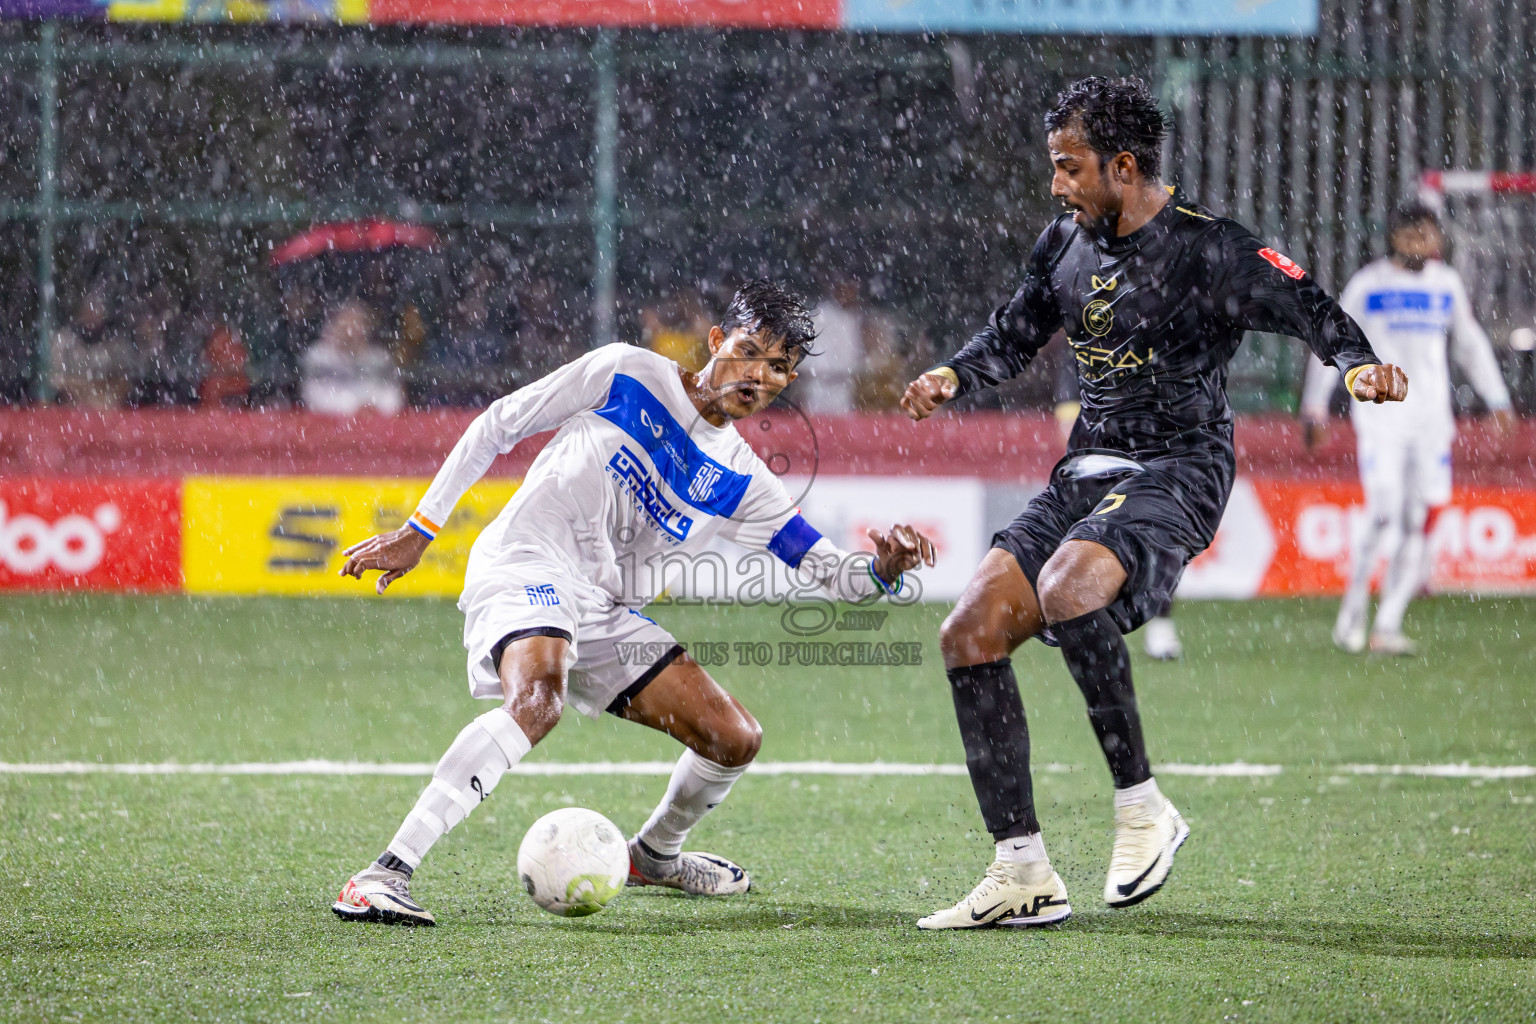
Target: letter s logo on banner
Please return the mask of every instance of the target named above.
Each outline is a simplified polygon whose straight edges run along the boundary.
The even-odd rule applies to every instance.
[[[85,589],[158,591],[179,589],[181,582],[180,555],[180,484],[172,480],[69,480],[13,479],[0,481],[0,589],[27,590]]]

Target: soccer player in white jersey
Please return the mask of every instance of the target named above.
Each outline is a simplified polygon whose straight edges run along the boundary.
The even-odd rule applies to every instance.
[[[1416,645],[1401,631],[1405,610],[1429,574],[1428,539],[1436,515],[1451,499],[1451,448],[1455,433],[1448,354],[1452,356],[1503,427],[1512,424],[1510,397],[1485,331],[1477,323],[1460,274],[1441,260],[1443,237],[1434,210],[1416,202],[1396,209],[1390,222],[1390,257],[1366,265],[1349,280],[1340,304],[1362,328],[1378,355],[1405,370],[1414,385],[1404,403],[1378,405],[1356,404],[1351,410],[1367,512],[1364,535],[1354,551],[1350,578],[1334,629],[1334,643],[1353,654],[1369,649],[1381,654],[1412,655]],[[1303,398],[1303,414],[1311,437],[1325,425],[1335,380],[1314,356],[1310,362]],[[1370,581],[1379,554],[1385,554],[1387,571],[1374,623],[1366,634]]]
[[[430,847],[488,796],[502,776],[556,725],[566,703],[593,718],[606,711],[665,732],[686,746],[659,806],[630,842],[630,884],[668,886],[704,896],[746,892],[748,873],[722,857],[681,850],[688,831],[724,798],[760,748],[760,725],[659,626],[639,611],[665,583],[650,572],[656,562],[704,552],[717,536],[778,556],[820,593],[860,602],[900,591],[905,571],[935,559],[932,543],[907,525],[870,533],[876,555],[846,555],[805,521],[784,488],[731,425],[762,410],[793,380],[815,332],[804,302],[768,281],[753,281],[737,292],[721,324],[709,332],[710,363],[696,374],[653,352],[620,343],[602,347],[495,403],[472,424],[451,452],[406,526],[351,547],[341,573],[355,577],[377,569],[379,593],[416,565],[442,523],[497,456],[532,434],[559,428],[530,468],[518,492],[472,545],[461,602],[471,695],[503,702],[467,725],[444,754],[427,786],[381,857],[349,879],[332,908],[343,919],[402,924],[434,924],[433,916],[410,897],[408,882]],[[625,651],[660,651],[638,665]]]

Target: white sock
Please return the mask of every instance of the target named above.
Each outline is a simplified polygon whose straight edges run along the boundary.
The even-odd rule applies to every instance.
[[[746,766],[726,767],[705,759],[689,749],[679,759],[672,775],[664,798],[637,836],[650,849],[664,856],[674,855],[680,852],[687,834],[707,813],[724,800],[735,782],[746,770]]]
[[[1149,804],[1155,810],[1161,810],[1164,799],[1153,777],[1144,782],[1121,789],[1114,789],[1114,806],[1118,808],[1141,804]]]
[[[996,860],[1003,863],[1016,864],[1027,864],[1048,861],[1041,833],[1036,832],[1025,836],[996,841]]]
[[[386,849],[415,870],[433,844],[467,816],[494,788],[505,771],[520,760],[531,748],[531,744],[512,716],[500,707],[478,717],[463,729],[440,760],[428,785]]]
[[[1408,606],[1423,584],[1422,570],[1427,539],[1421,530],[1414,530],[1403,537],[1397,549],[1393,554],[1383,586],[1374,626],[1374,632],[1392,634],[1401,632],[1403,619]]]
[[[1341,606],[1340,621],[1363,619],[1366,614],[1370,593],[1370,583],[1377,559],[1378,547],[1388,526],[1384,519],[1370,512],[1359,535],[1354,538],[1356,543],[1351,555],[1350,574]]]

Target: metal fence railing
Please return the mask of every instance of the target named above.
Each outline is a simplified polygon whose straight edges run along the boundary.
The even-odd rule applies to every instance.
[[[1331,289],[1383,248],[1385,215],[1429,167],[1531,167],[1530,114],[1536,75],[1522,55],[1536,33],[1536,14],[1519,3],[1441,0],[1325,0],[1317,38],[1148,38],[396,29],[0,24],[0,96],[6,100],[0,179],[0,318],[0,374],[48,398],[49,345],[90,294],[125,321],[150,299],[236,323],[250,345],[255,375],[271,374],[286,350],[272,336],[286,297],[265,256],[285,236],[320,221],[380,215],[434,225],[446,242],[440,277],[415,298],[431,330],[451,330],[456,286],[479,265],[492,266],[519,308],[506,330],[518,336],[522,373],[539,372],[542,354],[640,334],[648,309],[683,289],[713,300],[744,276],[769,272],[818,297],[854,278],[863,303],[904,324],[902,357],[915,365],[957,344],[1009,290],[1038,230],[1052,213],[1040,118],[1058,87],[1083,73],[1142,73],[1154,78],[1176,119],[1167,162],[1171,176],[1204,202],[1283,244]],[[1246,407],[1286,407],[1300,380],[1296,345],[1256,338],[1234,364],[1234,397]],[[1044,367],[1005,396],[1012,402],[1046,402],[1053,375]]]

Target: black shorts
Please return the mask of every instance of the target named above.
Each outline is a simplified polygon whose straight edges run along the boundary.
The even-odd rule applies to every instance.
[[[1128,577],[1115,601],[1107,609],[1122,632],[1131,632],[1151,618],[1166,612],[1185,566],[1212,542],[1232,487],[1233,470],[1220,454],[1200,451],[1136,461],[1114,452],[1074,451],[1058,463],[1045,490],[1032,499],[1022,514],[993,537],[993,546],[1013,553],[1031,586],[1038,591],[1039,571],[1065,540],[1091,540],[1113,551]],[[1047,628],[1040,638],[1054,647],[1055,641]]]

